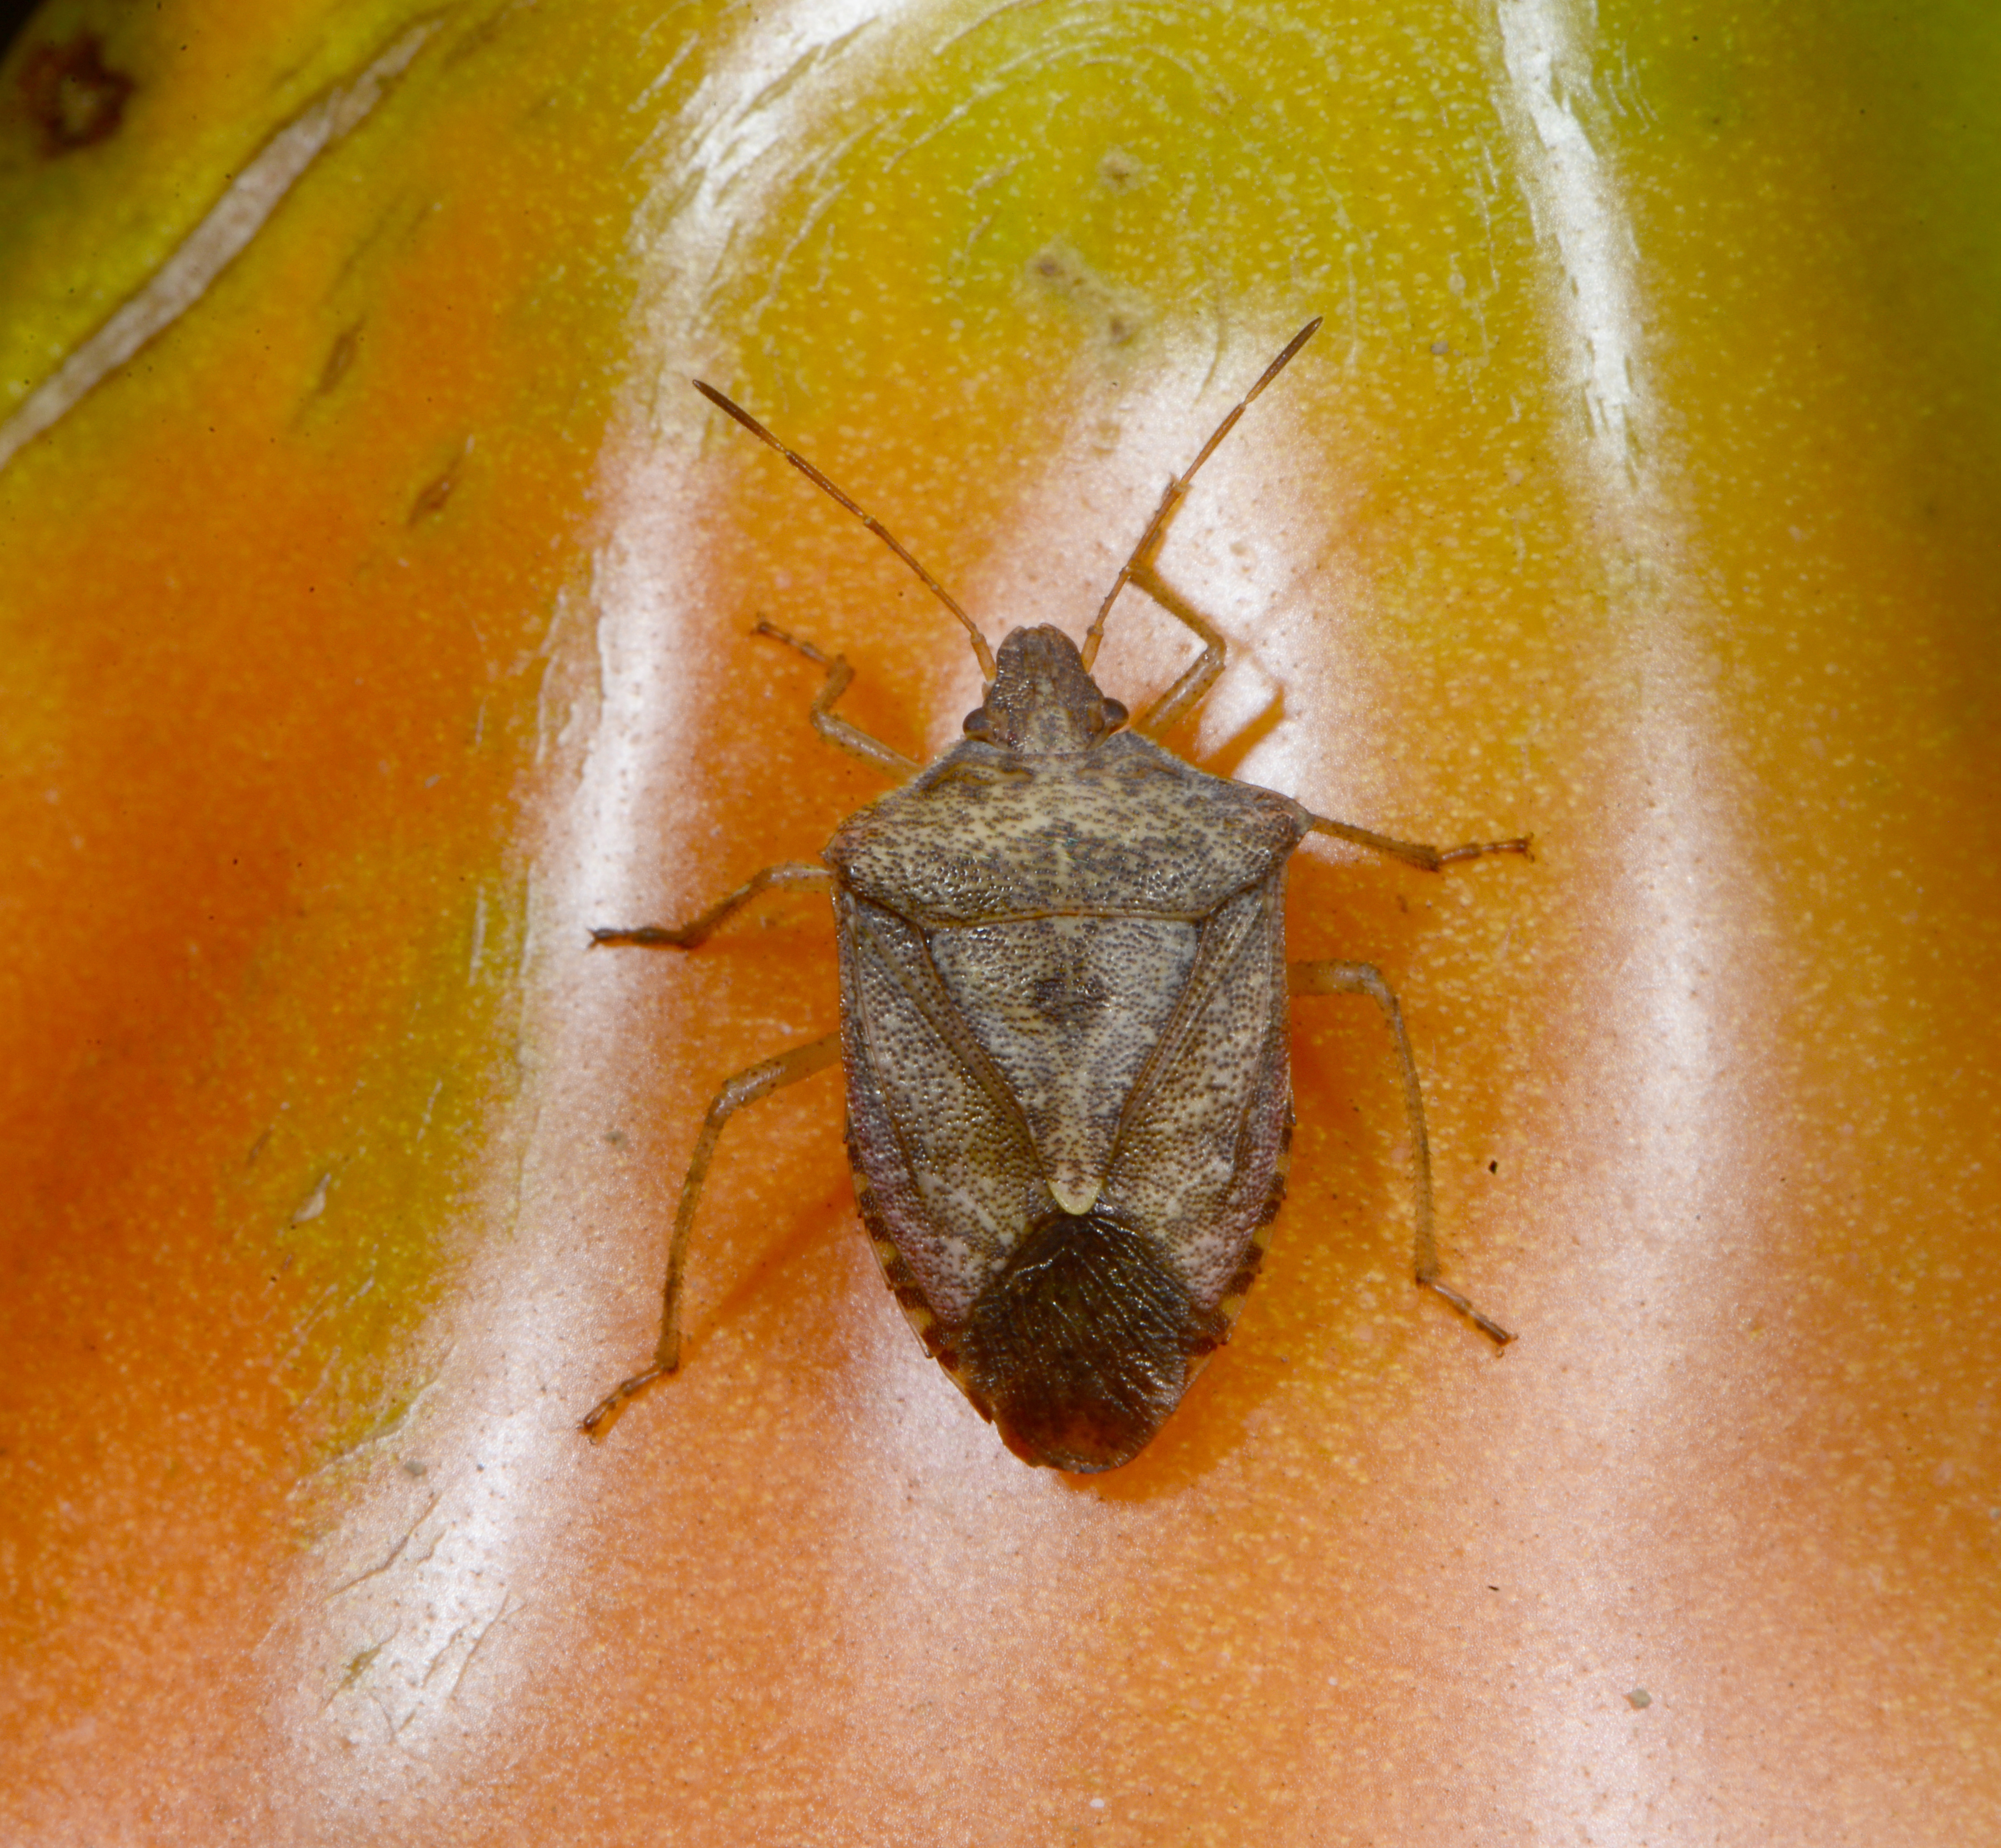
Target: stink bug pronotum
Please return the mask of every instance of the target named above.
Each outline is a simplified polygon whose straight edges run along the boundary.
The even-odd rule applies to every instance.
[[[1156,555],[1199,468],[1321,323],[1302,329],[1167,489],[1078,648],[1053,626],[1013,629],[995,655],[968,614],[875,519],[722,394],[697,381],[703,395],[867,524],[967,628],[986,685],[960,743],[925,768],[832,713],[853,673],[847,662],[759,623],[826,671],[809,716],[822,737],[895,776],[900,786],[844,822],[816,865],[770,866],[687,924],[593,931],[593,944],[694,948],[739,909],[776,885],[829,888],[839,931],[840,1029],[730,1077],[710,1106],[687,1175],[671,1237],[656,1363],[607,1395],[581,1426],[599,1437],[635,1394],[677,1367],[680,1282],[701,1188],[722,1126],[738,1109],[841,1058],[847,1072],[848,1147],[860,1210],[889,1285],[926,1348],[1022,1460],[1072,1471],[1105,1471],[1132,1460],[1170,1416],[1206,1356],[1229,1337],[1284,1193],[1292,1130],[1288,998],[1349,993],[1372,999],[1389,1028],[1401,1075],[1415,1177],[1415,1276],[1502,1345],[1512,1337],[1438,1277],[1429,1150],[1417,1071],[1396,997],[1371,965],[1285,960],[1282,896],[1288,858],[1309,832],[1330,834],[1431,871],[1490,853],[1528,851],[1526,838],[1438,850],[1314,815],[1284,795],[1201,772],[1151,741],[1198,702],[1224,667],[1223,639],[1157,572]],[[1203,653],[1135,724],[1090,675],[1108,613],[1128,583],[1150,596],[1200,638]]]

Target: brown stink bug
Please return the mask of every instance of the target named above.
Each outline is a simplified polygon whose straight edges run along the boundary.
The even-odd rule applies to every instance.
[[[925,1346],[1018,1457],[1070,1471],[1105,1471],[1132,1460],[1168,1418],[1207,1355],[1228,1338],[1285,1192],[1292,1127],[1287,1007],[1291,995],[1366,994],[1390,1028],[1404,1089],[1416,1187],[1415,1276],[1502,1345],[1512,1337],[1437,1277],[1429,1151],[1416,1069],[1396,997],[1372,966],[1285,960],[1282,893],[1289,857],[1309,832],[1328,834],[1430,870],[1491,852],[1526,852],[1526,839],[1434,849],[1316,816],[1284,795],[1199,771],[1151,740],[1196,703],[1223,669],[1223,639],[1156,571],[1155,558],[1194,475],[1250,405],[1318,328],[1317,318],[1293,338],[1167,490],[1078,649],[1055,627],[1014,629],[994,655],[973,621],[879,523],[731,401],[698,381],[702,394],[867,524],[966,627],[986,683],[962,743],[924,768],[831,713],[852,675],[847,663],[760,624],[827,670],[810,717],[822,736],[898,777],[902,786],[846,820],[816,865],[771,866],[685,925],[594,931],[593,944],[694,948],[737,909],[777,884],[830,887],[838,928],[842,1021],[839,1032],[729,1078],[710,1106],[684,1185],[668,1256],[656,1360],[596,1406],[581,1428],[599,1437],[636,1393],[677,1367],[679,1295],[691,1227],[721,1128],[737,1109],[840,1058],[847,1071],[848,1147],[860,1210],[890,1286]],[[1204,652],[1135,726],[1090,673],[1111,606],[1130,583],[1196,633]]]

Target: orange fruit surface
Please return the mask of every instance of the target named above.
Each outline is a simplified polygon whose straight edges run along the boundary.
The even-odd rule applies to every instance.
[[[541,5],[56,1],[0,69],[0,1839],[33,1843],[1244,1844],[1982,1841],[2001,1828],[1997,1074],[1997,180],[1989,11],[1564,4]],[[831,1073],[732,1120],[695,1229],[680,1373],[592,1446],[576,1419],[651,1352],[666,1231],[702,1113],[725,1077],[837,1024],[824,900],[774,896],[691,955],[587,949],[592,927],[685,918],[769,862],[807,859],[884,779],[813,736],[814,668],[750,631],[766,618],[855,665],[843,713],[914,757],[947,747],[980,687],[963,635],[876,541],[688,388],[698,374],[739,398],[883,520],[984,625],[1085,625],[1168,479],[1296,327],[1326,324],[1199,478],[1161,567],[1229,639],[1230,672],[1169,741],[1195,760],[1373,829],[1442,844],[1531,831],[1538,854],[1425,874],[1317,840],[1293,862],[1293,953],[1371,960],[1401,992],[1428,1095],[1446,1274],[1521,1335],[1502,1353],[1411,1285],[1409,1156],[1387,1042],[1364,1002],[1297,1001],[1292,1192],[1236,1334],[1138,1461],[1090,1479],[1018,1463],[914,1342],[858,1228]],[[1097,667],[1136,712],[1192,655],[1186,633],[1129,593]]]

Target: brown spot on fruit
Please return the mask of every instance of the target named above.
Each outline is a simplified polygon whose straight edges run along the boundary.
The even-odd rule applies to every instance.
[[[44,153],[52,158],[107,138],[120,127],[126,103],[135,87],[134,79],[104,64],[101,39],[88,30],[79,30],[65,44],[43,44],[27,54],[19,78],[28,113],[40,129]]]
[[[1107,188],[1117,193],[1131,191],[1143,183],[1147,173],[1144,166],[1136,158],[1122,148],[1112,148],[1101,158],[1098,168],[1099,178]]]
[[[444,470],[420,490],[412,500],[405,523],[413,526],[421,520],[442,513],[455,487],[459,472],[472,444],[468,439]]]
[[[316,388],[322,395],[329,393],[336,387],[351,365],[358,346],[360,328],[357,324],[343,329],[332,343]]]

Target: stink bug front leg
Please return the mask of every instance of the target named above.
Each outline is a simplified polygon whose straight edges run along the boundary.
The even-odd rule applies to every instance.
[[[811,706],[809,719],[823,740],[906,781],[917,774],[922,767],[830,711],[830,707],[852,681],[854,671],[843,656],[828,656],[815,646],[778,628],[767,621],[760,620],[752,632],[785,643],[827,670],[827,679]]]
[[[726,1081],[709,1105],[684,1182],[673,1233],[663,1286],[661,1328],[653,1366],[618,1385],[580,1422],[579,1429],[594,1440],[600,1440],[634,1397],[677,1369],[680,1356],[679,1300],[687,1248],[702,1188],[723,1126],[736,1112],[837,1061],[841,1050],[838,1030],[817,1041],[793,1049],[736,1074]]]
[[[1157,736],[1164,733],[1196,705],[1223,670],[1227,663],[1227,646],[1223,639],[1181,594],[1154,571],[1150,557],[1133,571],[1133,583],[1198,635],[1203,643],[1203,652],[1138,720],[1136,728],[1147,736]]]
[[[1434,1206],[1429,1140],[1417,1068],[1397,997],[1376,969],[1369,964],[1314,960],[1291,962],[1287,969],[1289,990],[1294,996],[1363,994],[1376,1003],[1390,1031],[1399,1062],[1412,1148],[1415,1198],[1415,1275],[1416,1283],[1440,1295],[1502,1347],[1516,1337],[1454,1289],[1440,1281],[1434,1229]]]
[[[1128,582],[1135,585],[1195,633],[1203,645],[1202,653],[1136,723],[1134,729],[1147,736],[1161,735],[1197,704],[1224,670],[1227,656],[1224,639],[1180,593],[1159,576],[1155,562],[1175,515],[1188,493],[1194,477],[1261,393],[1272,383],[1323,324],[1317,315],[1296,333],[1216,429],[1185,471],[1171,479],[1145,531],[1100,605],[1081,649],[1081,662],[1087,671],[1093,666],[1110,609]]]

